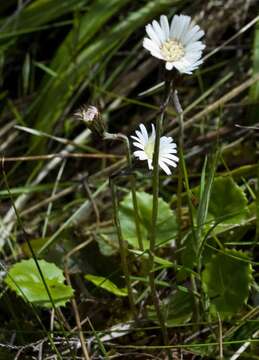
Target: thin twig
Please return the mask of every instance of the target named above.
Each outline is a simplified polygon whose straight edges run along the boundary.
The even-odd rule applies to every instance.
[[[95,153],[97,154],[89,153],[64,153],[60,152],[62,153],[54,153],[42,155],[38,155],[15,157],[6,157],[2,156],[0,159],[1,162],[7,162],[28,161],[48,160],[56,158],[62,159],[71,158],[87,158],[92,159],[90,158],[97,159],[109,158],[112,159],[123,158],[123,156],[121,155],[117,155],[101,153]]]
[[[224,359],[223,350],[223,343],[222,328],[222,324],[221,320],[220,315],[221,314],[217,313],[218,319],[219,336],[219,359],[222,360]]]

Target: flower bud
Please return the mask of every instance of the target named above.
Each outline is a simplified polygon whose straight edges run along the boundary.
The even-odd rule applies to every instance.
[[[87,128],[88,128],[93,132],[97,133],[99,136],[103,136],[105,131],[105,129],[100,112],[99,111],[95,106],[83,106],[74,114],[75,118],[79,120],[84,122]]]

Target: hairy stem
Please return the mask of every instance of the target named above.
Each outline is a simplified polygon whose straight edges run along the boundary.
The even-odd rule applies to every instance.
[[[136,311],[135,307],[134,298],[131,286],[128,266],[127,259],[127,254],[123,238],[122,233],[119,217],[118,202],[117,198],[116,187],[111,177],[110,179],[110,184],[112,199],[113,210],[114,216],[114,221],[117,232],[118,239],[120,251],[122,266],[126,284],[128,292],[128,296],[131,309],[133,314],[136,315]]]
[[[152,219],[150,231],[149,261],[149,283],[152,300],[154,305],[158,320],[159,321],[163,337],[164,345],[168,345],[169,343],[168,335],[167,330],[165,323],[163,314],[160,308],[159,299],[156,291],[155,280],[154,264],[155,250],[157,231],[158,204],[159,190],[159,155],[160,139],[162,131],[163,121],[164,121],[166,108],[170,99],[172,86],[172,81],[165,81],[165,94],[164,101],[161,107],[161,111],[160,116],[157,117],[156,126],[156,133],[154,150],[153,161],[152,160],[153,169],[152,182],[153,196]]]
[[[181,176],[179,178],[182,182],[184,179],[184,183],[187,195],[188,203],[189,210],[193,237],[195,241],[197,241],[194,223],[194,212],[192,202],[192,196],[189,184],[189,182],[187,170],[184,158],[183,146],[184,140],[184,125],[183,110],[180,103],[177,90],[175,89],[173,93],[173,100],[175,108],[176,111],[178,115],[179,127],[179,147],[178,145],[179,153],[179,160]],[[178,184],[178,189],[182,189],[182,184],[180,187]],[[181,194],[178,194],[178,197],[181,197]]]
[[[173,100],[175,108],[178,115],[179,127],[179,147],[178,145],[179,153],[179,163],[180,167],[179,169],[181,174],[178,179],[178,190],[177,196],[181,199],[182,195],[179,191],[182,191],[182,183],[184,179],[184,183],[187,195],[189,212],[190,219],[193,239],[196,244],[196,248],[198,248],[198,243],[199,239],[197,239],[197,234],[195,230],[194,217],[194,211],[192,203],[192,196],[190,188],[187,170],[185,162],[183,149],[184,139],[184,123],[183,110],[180,103],[177,90],[174,88],[173,96]],[[196,320],[199,321],[199,301],[195,296],[195,304]],[[181,209],[178,208],[177,211],[178,214],[179,228],[181,227]],[[194,277],[192,277],[192,284],[194,292],[197,292],[197,289]],[[181,203],[178,203],[178,206],[181,206]]]
[[[139,248],[142,252],[144,250],[142,236],[140,226],[140,221],[138,205],[136,192],[135,177],[133,173],[130,176],[131,190],[133,207],[134,211],[134,217],[136,232]],[[126,147],[126,152],[128,165],[131,171],[132,171],[132,161],[131,156],[130,145],[128,137],[120,133],[116,134],[105,133],[104,135],[104,139],[108,139],[119,140],[123,141]]]

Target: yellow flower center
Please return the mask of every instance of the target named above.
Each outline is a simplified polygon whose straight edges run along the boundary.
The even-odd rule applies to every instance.
[[[144,146],[144,150],[149,159],[152,160],[153,158],[154,149],[155,143],[154,139],[149,139],[145,147]]]
[[[184,55],[184,48],[182,44],[178,41],[177,40],[169,39],[161,46],[161,52],[164,57],[165,60],[169,62],[172,62],[180,60]]]

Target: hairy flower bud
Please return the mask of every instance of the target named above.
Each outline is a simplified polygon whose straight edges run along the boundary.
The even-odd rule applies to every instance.
[[[79,120],[84,122],[87,128],[88,128],[93,132],[97,133],[98,135],[103,136],[105,131],[105,129],[100,112],[99,111],[95,106],[83,106],[74,114],[75,118]]]

